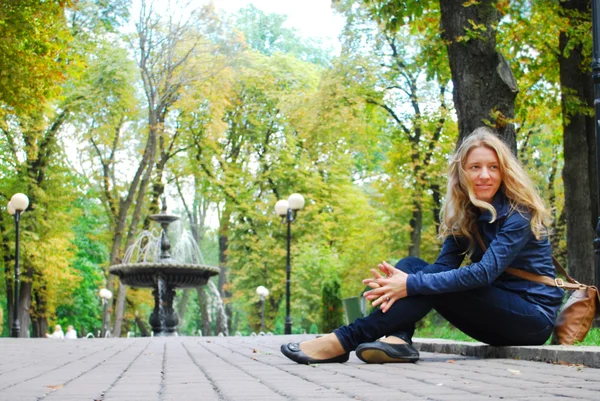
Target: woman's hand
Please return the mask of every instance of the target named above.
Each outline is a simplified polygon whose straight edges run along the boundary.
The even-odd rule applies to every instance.
[[[383,313],[387,312],[396,300],[406,297],[407,293],[406,285],[408,274],[395,268],[384,260],[378,267],[379,271],[371,269],[374,278],[363,279],[363,283],[372,288],[372,290],[368,291],[363,294],[366,299],[372,302],[372,306],[376,307],[379,306]]]

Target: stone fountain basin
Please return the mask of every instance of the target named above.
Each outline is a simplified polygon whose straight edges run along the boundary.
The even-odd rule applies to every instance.
[[[220,273],[220,269],[213,266],[194,264],[170,263],[128,263],[110,266],[110,273],[118,276],[121,282],[132,287],[155,288],[159,273],[164,279],[168,287],[191,288],[206,284],[209,278]]]

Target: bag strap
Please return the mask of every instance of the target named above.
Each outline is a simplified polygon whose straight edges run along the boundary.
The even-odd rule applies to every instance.
[[[505,270],[507,273],[526,280],[541,283],[550,286],[564,288],[570,290],[579,290],[588,288],[589,286],[578,282],[568,275],[566,271],[554,256],[552,256],[554,268],[559,270],[566,277],[568,282],[565,282],[559,278],[552,279],[551,277],[536,274],[519,269],[508,267]],[[478,229],[474,230],[476,240],[485,252],[487,248],[481,237]],[[600,294],[599,299],[600,301]]]

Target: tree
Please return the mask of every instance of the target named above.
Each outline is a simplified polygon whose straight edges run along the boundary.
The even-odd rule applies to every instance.
[[[533,163],[536,167],[531,173],[539,175],[538,185],[544,192],[555,214],[552,239],[554,255],[568,262],[570,273],[583,282],[593,282],[593,236],[597,215],[597,205],[595,140],[592,104],[593,100],[590,64],[591,39],[590,34],[591,14],[589,2],[566,1],[557,4],[541,1],[511,1],[510,21],[500,27],[504,41],[501,45],[520,67],[516,72],[519,85],[523,90],[517,99],[516,119],[519,135],[519,156],[526,163]],[[561,169],[564,195],[561,186],[555,186],[555,180],[560,180]],[[565,226],[567,247],[563,247]]]
[[[270,56],[277,52],[291,55],[305,61],[326,66],[330,65],[331,56],[327,49],[312,40],[307,40],[301,37],[295,29],[284,28],[288,16],[277,14],[266,14],[251,4],[244,8],[240,9],[234,17],[235,22],[234,27],[242,31],[244,35],[245,41],[250,48],[265,55]]]
[[[27,219],[23,219],[23,278],[19,308],[23,329],[20,333],[26,337],[31,317],[34,336],[43,336],[46,332],[47,319],[53,314],[57,301],[78,282],[69,266],[70,250],[68,229],[71,219],[77,217],[66,212],[77,186],[64,186],[74,178],[66,167],[64,153],[59,141],[65,127],[81,98],[76,92],[67,89],[73,87],[81,70],[81,48],[75,39],[79,31],[73,24],[77,11],[71,1],[58,1],[36,2],[2,2],[6,18],[1,29],[5,29],[8,40],[2,43],[6,46],[2,55],[21,54],[17,58],[23,61],[3,69],[12,73],[11,83],[1,95],[19,92],[15,97],[3,98],[0,128],[3,140],[0,146],[10,160],[3,164],[10,169],[11,182],[2,189],[9,193],[17,189],[28,194],[30,198],[30,212]],[[102,14],[107,21],[113,16],[109,11]],[[48,221],[61,221],[63,225],[49,225]],[[21,83],[30,88],[29,92],[18,87]],[[80,3],[83,8],[90,1]],[[27,249],[35,241],[37,246]],[[27,69],[29,76],[22,75]],[[66,19],[67,14],[73,18]]]
[[[353,6],[353,2],[340,2],[337,8],[345,12],[348,21],[345,29],[343,53],[348,74],[354,82],[349,84],[356,88],[356,95],[363,97],[367,103],[377,106],[387,116],[389,148],[386,152],[388,162],[384,164],[385,178],[380,179],[380,187],[386,199],[393,226],[394,238],[405,238],[404,233],[409,233],[408,252],[409,256],[420,256],[421,239],[424,226],[438,226],[442,183],[440,171],[445,160],[441,156],[446,144],[453,140],[451,124],[445,124],[451,112],[445,95],[450,75],[447,65],[430,54],[437,54],[441,59],[445,53],[437,40],[437,25],[432,25],[427,18],[416,21],[412,20],[394,30],[388,27],[375,25],[364,8]],[[428,209],[433,211],[431,215],[434,225],[423,221]]]
[[[516,153],[516,141],[513,122],[515,99],[518,91],[518,87],[510,66],[496,45],[496,37],[497,27],[502,16],[501,3],[494,0],[489,0],[465,2],[461,0],[440,0],[440,9],[441,13],[440,26],[442,37],[447,43],[448,54],[454,89],[454,106],[457,112],[459,131],[459,142],[476,128],[486,123],[492,125]]]
[[[65,68],[73,59],[69,53],[71,36],[65,20],[65,9],[74,3],[69,0],[53,0],[41,2],[36,0],[23,0],[21,1],[4,1],[0,3],[0,34],[3,39],[0,44],[0,117],[4,118],[7,113],[22,115],[38,110],[40,105],[54,99],[61,91],[60,84],[66,79]]]
[[[102,266],[106,264],[108,257],[108,250],[104,233],[106,216],[99,205],[88,199],[78,199],[74,205],[75,209],[79,209],[78,218],[73,228],[75,235],[73,242],[75,249],[75,256],[71,263],[72,268],[76,271],[81,280],[69,296],[62,299],[56,310],[56,321],[64,327],[72,324],[78,332],[79,336],[84,336],[88,333],[97,333],[101,328],[101,311],[98,296],[98,289],[103,285],[104,277]]]
[[[335,277],[327,281],[324,282],[321,289],[322,293],[321,306],[321,332],[328,333],[343,325],[344,321],[343,308],[341,296],[341,287],[339,278]]]
[[[565,188],[565,200],[569,271],[571,275],[582,282],[591,283],[595,282],[593,243],[596,222],[598,218],[597,204],[598,198],[595,179],[597,173],[596,156],[595,126],[592,109],[593,101],[593,87],[590,68],[591,64],[590,49],[591,10],[589,1],[573,0],[560,3],[560,13],[568,23],[564,24],[565,28],[561,30],[559,40],[559,55],[558,59],[560,68],[561,101],[563,116],[564,160],[563,180]]]
[[[484,124],[493,126],[512,148],[516,153],[516,141],[512,120],[514,116],[514,103],[518,88],[509,64],[496,46],[496,34],[503,10],[503,3],[496,0],[468,1],[460,0],[439,0],[440,37],[446,45],[450,69],[452,74],[454,107],[458,116],[459,142],[476,128]],[[410,20],[437,9],[437,3],[429,1],[366,0],[375,19],[382,22],[390,31],[395,31]]]
[[[147,105],[147,128],[148,132],[144,147],[144,153],[130,187],[129,195],[119,214],[119,225],[115,233],[111,255],[111,264],[116,263],[118,258],[134,241],[142,215],[147,190],[151,186],[149,213],[158,212],[158,202],[164,191],[163,174],[167,162],[182,149],[175,147],[180,131],[169,126],[167,119],[172,107],[183,91],[189,86],[196,84],[222,68],[222,57],[209,57],[210,53],[221,54],[225,46],[221,47],[217,21],[211,7],[198,8],[177,18],[174,13],[163,16],[157,14],[152,1],[142,1],[139,18],[136,24],[137,34],[129,37],[130,46],[134,52],[141,78]],[[120,286],[115,302],[115,323],[113,331],[119,335],[125,306],[126,286]],[[135,205],[130,217],[129,226],[123,249],[124,224],[130,208]]]

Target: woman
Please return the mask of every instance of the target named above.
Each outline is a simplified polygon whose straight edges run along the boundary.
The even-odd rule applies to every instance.
[[[46,333],[46,337],[49,338],[60,339],[64,339],[64,333],[60,324],[57,324],[56,323],[54,332],[51,334]]]
[[[509,148],[489,128],[477,129],[464,140],[451,160],[448,174],[449,178],[439,233],[445,241],[434,265],[413,257],[403,259],[394,267],[385,262],[378,265],[379,271],[372,269],[373,278],[362,280],[372,289],[364,294],[378,309],[370,315],[327,335],[310,341],[281,345],[282,354],[299,363],[347,362],[350,351],[355,350],[358,357],[367,363],[414,362],[420,358],[411,341],[416,323],[433,308],[457,328],[477,340],[493,345],[539,345],[545,343],[552,331],[563,294],[562,289],[520,279],[503,271],[509,266],[540,275],[555,277],[548,237],[549,213],[524,170]],[[465,255],[469,255],[470,263],[461,268]],[[482,239],[486,249],[480,245]]]

